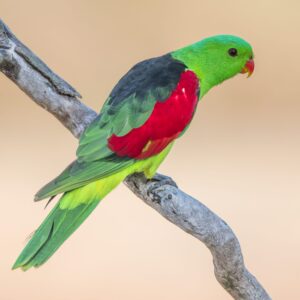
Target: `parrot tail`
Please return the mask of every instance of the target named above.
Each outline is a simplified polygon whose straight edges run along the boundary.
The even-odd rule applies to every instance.
[[[20,268],[25,271],[32,267],[38,267],[46,262],[64,242],[82,223],[90,214],[101,200],[125,178],[126,174],[120,172],[93,182],[81,187],[65,193],[40,226],[35,232],[33,236],[20,255],[13,266],[13,269]]]

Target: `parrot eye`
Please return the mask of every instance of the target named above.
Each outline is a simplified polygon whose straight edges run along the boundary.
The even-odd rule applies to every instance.
[[[233,57],[234,57],[238,55],[238,52],[236,48],[231,48],[228,50],[228,54]]]

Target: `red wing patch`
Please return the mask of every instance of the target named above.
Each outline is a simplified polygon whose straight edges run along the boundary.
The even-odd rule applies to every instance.
[[[146,122],[138,128],[134,128],[130,132],[123,136],[117,136],[113,134],[108,140],[108,147],[119,156],[123,157],[125,156],[137,159],[144,159],[160,153],[168,144],[178,137],[190,122],[193,116],[198,100],[199,81],[195,74],[189,70],[182,73],[179,82],[169,98],[162,102],[156,102],[152,113]]]

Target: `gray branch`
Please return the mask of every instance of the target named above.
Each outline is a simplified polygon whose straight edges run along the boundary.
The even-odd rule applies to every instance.
[[[219,217],[204,205],[179,189],[171,178],[157,174],[150,182],[141,174],[134,174],[125,179],[125,183],[137,196],[171,222],[198,239],[206,245],[212,253],[215,270],[215,275],[218,281],[229,293],[234,299],[252,300],[257,299],[264,300],[271,299],[257,280],[246,268],[238,239],[228,225]],[[77,138],[98,114],[78,100],[80,94],[64,80],[54,73],[30,50],[17,39],[4,23],[0,19],[0,70],[31,98],[35,102],[52,114]]]

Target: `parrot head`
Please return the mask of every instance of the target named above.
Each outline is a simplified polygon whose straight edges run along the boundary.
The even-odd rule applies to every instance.
[[[214,86],[219,84],[228,79],[240,73],[247,73],[248,77],[253,73],[254,69],[253,53],[252,48],[248,42],[236,36],[228,35],[219,35],[215,36],[209,37],[189,46],[173,52],[172,56],[176,59],[183,61],[187,67],[196,73],[201,83],[201,97]]]

